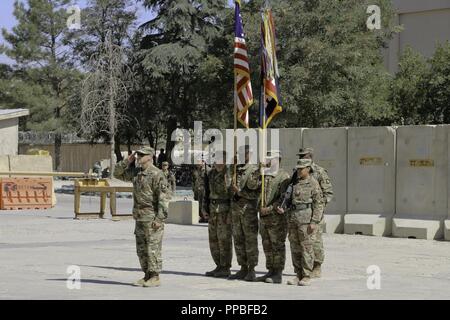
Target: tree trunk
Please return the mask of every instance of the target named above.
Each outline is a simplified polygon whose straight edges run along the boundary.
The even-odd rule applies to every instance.
[[[131,140],[128,136],[127,141],[127,149],[128,153],[131,153],[132,152],[131,147],[132,145]]]
[[[151,130],[147,130],[146,132],[146,136],[149,143],[150,147],[154,148],[156,151],[156,147],[157,147],[154,143],[154,138]]]
[[[121,142],[119,137],[116,134],[115,139],[115,150],[114,148],[116,158],[118,162],[123,160],[123,158],[120,147],[121,146]],[[128,139],[128,143],[129,145],[129,141]],[[130,146],[127,147],[130,148]]]
[[[61,133],[57,132],[55,134],[55,141],[54,145],[55,151],[55,171],[59,172],[60,170],[61,172],[61,153],[62,137]]]
[[[166,124],[166,153],[168,161],[171,162],[171,152],[175,145],[175,143],[171,138],[172,132],[177,129],[177,123],[176,119],[170,118]]]
[[[109,103],[110,133],[110,148],[111,146],[110,153],[110,169],[111,177],[113,176],[115,165],[115,134],[115,118],[114,97],[112,86],[111,85],[111,89]]]

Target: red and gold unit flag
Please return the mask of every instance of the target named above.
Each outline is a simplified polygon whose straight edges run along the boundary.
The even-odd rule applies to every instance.
[[[282,111],[282,105],[279,84],[279,74],[276,53],[276,48],[275,27],[274,22],[270,8],[266,7],[262,12],[261,35],[261,81],[260,114],[260,119],[259,124],[261,128],[266,128],[275,116]]]

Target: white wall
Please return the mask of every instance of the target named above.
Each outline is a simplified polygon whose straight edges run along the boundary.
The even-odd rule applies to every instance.
[[[393,38],[389,43],[389,47],[384,53],[385,66],[391,73],[395,73],[398,69],[398,62],[401,54],[408,45],[419,52],[428,57],[433,55],[437,43],[443,43],[447,40],[450,40],[450,0],[393,0],[393,5],[397,14],[394,24],[403,25],[404,29],[401,33]]]
[[[18,118],[14,118],[12,119],[0,120],[0,155],[18,155]]]

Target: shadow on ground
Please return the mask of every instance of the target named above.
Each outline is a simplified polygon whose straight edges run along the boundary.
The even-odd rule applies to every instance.
[[[133,285],[129,283],[125,283],[116,281],[105,280],[89,279],[81,279],[81,284],[86,283],[98,284],[107,285],[118,285],[129,286],[133,286]],[[45,279],[48,281],[67,281],[67,279]]]
[[[108,266],[86,265],[80,265],[80,266],[96,268],[97,268],[120,271],[135,272],[142,272],[141,268],[121,267]],[[163,270],[160,274],[170,274],[184,276],[198,276],[205,277],[205,273],[199,273],[180,271]],[[266,273],[267,272],[261,272],[257,271],[256,274],[258,275],[262,275]],[[295,276],[295,274],[289,274],[283,273],[283,276]],[[236,272],[239,270],[237,269],[231,269],[232,273]]]

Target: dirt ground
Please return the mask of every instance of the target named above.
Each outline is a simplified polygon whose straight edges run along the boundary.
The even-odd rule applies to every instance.
[[[326,255],[322,278],[314,281],[311,287],[296,287],[286,285],[286,281],[294,276],[288,241],[287,261],[282,284],[276,285],[210,278],[203,276],[204,272],[213,268],[207,240],[207,226],[203,224],[188,226],[170,224],[166,225],[163,247],[163,259],[162,286],[158,288],[139,288],[129,285],[142,276],[136,254],[132,220],[111,221],[110,217],[100,220],[73,220],[73,195],[57,194],[58,203],[56,207],[45,211],[0,211],[0,299],[7,299],[227,299],[448,299],[450,295],[450,242],[328,234],[324,235]],[[81,289],[68,289],[67,280],[71,273],[68,266],[79,266],[81,281]],[[380,289],[369,289],[367,267],[376,265],[380,271]],[[85,196],[81,208],[90,211],[98,208],[98,198]],[[131,212],[132,199],[118,199],[119,213]],[[265,260],[260,241],[260,260],[256,271],[261,275],[265,270]],[[238,269],[235,258],[233,258],[233,271]]]

